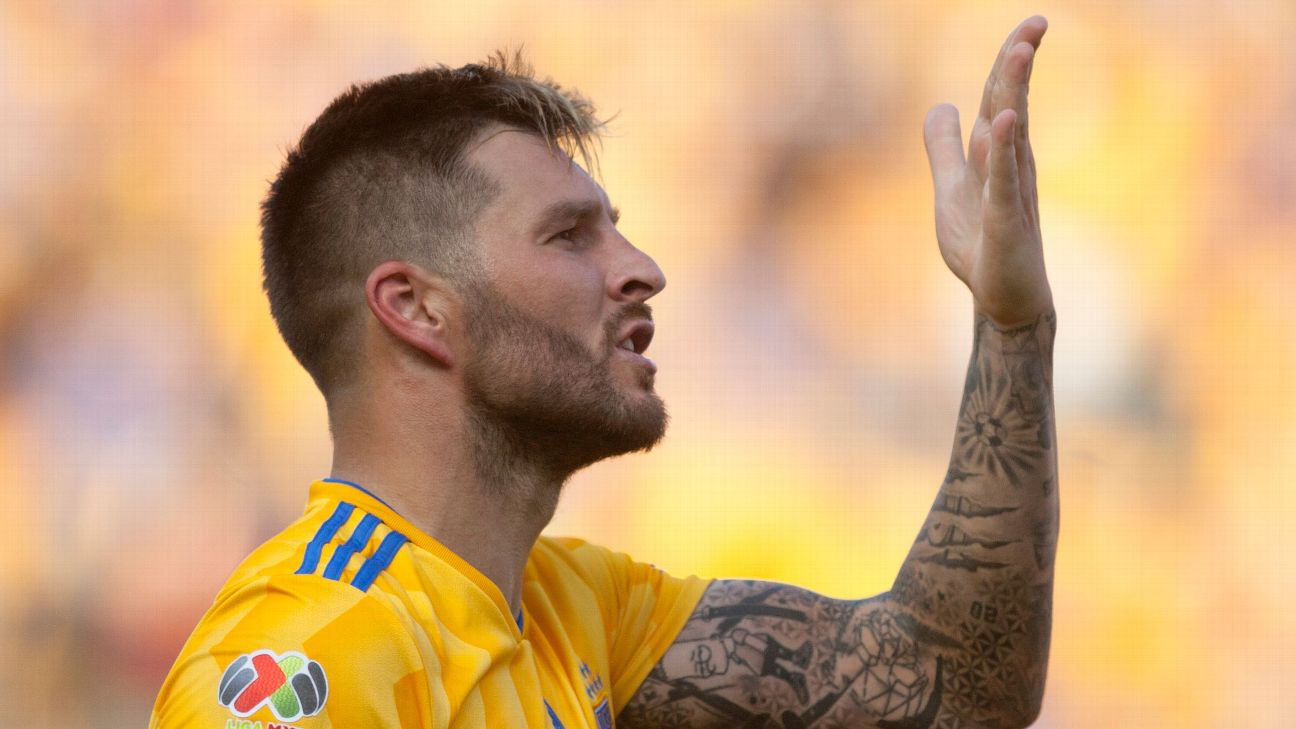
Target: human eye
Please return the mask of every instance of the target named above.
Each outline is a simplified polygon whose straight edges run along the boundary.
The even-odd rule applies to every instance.
[[[581,227],[577,226],[562,231],[555,235],[552,239],[578,245],[585,243],[587,236],[585,231]]]

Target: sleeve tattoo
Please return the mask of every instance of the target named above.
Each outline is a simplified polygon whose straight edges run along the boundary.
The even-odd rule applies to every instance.
[[[1036,717],[1042,697],[1050,636],[1053,558],[1057,531],[1056,456],[1051,389],[1051,358],[1057,320],[1052,312],[1029,325],[1005,331],[979,316],[949,469],[929,514],[889,593],[865,600],[838,601],[793,586],[755,581],[724,580],[712,584],[679,636],[617,718],[622,729],[658,727],[833,728],[873,726],[891,729],[1023,727]]]

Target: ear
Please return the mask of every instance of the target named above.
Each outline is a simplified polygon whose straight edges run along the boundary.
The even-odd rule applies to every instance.
[[[451,309],[451,301],[445,281],[416,265],[403,261],[394,260],[380,263],[368,275],[365,286],[366,299],[371,312],[390,334],[427,355],[444,367],[453,366],[453,356],[450,344],[447,316]]]

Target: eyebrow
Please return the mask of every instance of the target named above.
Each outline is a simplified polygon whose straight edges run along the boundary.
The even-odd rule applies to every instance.
[[[536,225],[537,231],[556,226],[570,220],[582,221],[599,217],[603,211],[602,202],[591,200],[563,200],[551,204],[542,211]],[[611,221],[615,226],[620,218],[620,210],[615,206],[610,206],[609,215]]]

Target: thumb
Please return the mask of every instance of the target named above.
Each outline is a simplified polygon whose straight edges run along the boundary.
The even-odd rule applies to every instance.
[[[923,133],[934,186],[937,191],[947,189],[957,180],[965,165],[965,161],[958,110],[952,104],[941,104],[932,108],[928,113],[924,122]]]

